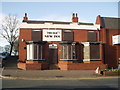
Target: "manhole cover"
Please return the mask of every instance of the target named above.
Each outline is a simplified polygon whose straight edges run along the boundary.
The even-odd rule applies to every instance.
[[[65,76],[55,76],[59,78],[63,77]]]
[[[3,75],[9,77],[12,75]]]

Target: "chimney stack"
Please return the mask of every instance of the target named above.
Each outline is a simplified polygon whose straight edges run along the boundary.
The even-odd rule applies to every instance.
[[[26,12],[25,15],[23,19],[25,21],[29,20],[28,19],[27,14]]]
[[[78,14],[76,12],[76,17],[74,12],[72,15],[72,22],[77,23],[78,23]]]

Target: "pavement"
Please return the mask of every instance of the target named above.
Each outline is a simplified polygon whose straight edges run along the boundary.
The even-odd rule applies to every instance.
[[[2,70],[2,74],[1,77],[7,79],[18,79],[33,80],[59,80],[57,79],[62,80],[73,80],[77,79],[75,80],[80,79],[91,79],[106,78],[111,78],[111,77],[107,77],[100,75],[98,75],[94,74],[94,71],[96,70],[67,70],[69,71],[63,70],[22,70],[15,68],[3,68],[5,69],[0,69]],[[112,78],[117,78],[117,76],[113,76],[115,77],[112,76]]]
[[[6,58],[6,62],[3,68],[0,68],[0,76],[1,78],[10,79],[18,79],[33,80],[59,80],[57,79],[62,80],[73,80],[77,79],[75,80],[80,79],[91,79],[106,78],[112,78],[110,77],[106,77],[101,75],[97,75],[93,72],[95,72],[95,70],[22,70],[17,68],[17,57],[11,57],[7,59]],[[119,76],[113,76],[115,77],[111,77],[113,78],[117,78]]]

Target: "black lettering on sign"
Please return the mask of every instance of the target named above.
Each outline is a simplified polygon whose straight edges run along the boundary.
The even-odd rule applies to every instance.
[[[52,32],[47,32],[47,34],[52,34]]]
[[[52,38],[52,35],[49,36]]]
[[[45,37],[50,38],[48,37],[52,38],[52,35],[45,35]]]
[[[54,38],[60,38],[60,36],[58,35],[54,35]]]

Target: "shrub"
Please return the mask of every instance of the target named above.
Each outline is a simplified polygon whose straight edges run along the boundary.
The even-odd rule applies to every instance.
[[[120,69],[106,69],[102,71],[105,72],[110,72],[108,71],[116,72],[120,72]]]

